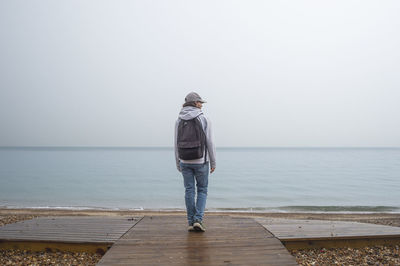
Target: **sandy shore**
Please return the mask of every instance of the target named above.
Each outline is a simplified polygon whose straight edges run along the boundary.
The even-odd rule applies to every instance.
[[[324,249],[302,250],[295,250],[291,252],[300,265],[400,265],[400,255],[399,246],[377,246],[361,248]],[[56,264],[61,265],[94,265],[100,260],[101,256],[97,254],[62,252],[53,253],[47,252],[34,252],[13,250],[11,251],[0,251],[0,265],[52,265]],[[365,213],[361,214],[353,213],[255,213],[229,212],[209,212],[205,215],[227,215],[245,217],[265,217],[293,219],[351,221],[396,226],[400,226],[400,214],[382,213]],[[0,209],[0,226],[19,221],[41,216],[60,216],[64,215],[73,216],[90,216],[95,215],[114,216],[175,215],[185,215],[184,211],[134,211],[82,210],[48,209]]]
[[[400,213],[262,213],[252,212],[254,213],[246,212],[207,212],[206,215],[227,215],[245,217],[268,217],[275,218],[298,219],[311,219],[326,220],[349,221],[353,221],[391,225],[396,226],[400,226]],[[47,216],[73,215],[82,216],[99,215],[110,216],[123,216],[125,215],[130,216],[159,215],[185,215],[185,211],[144,211],[122,210],[77,210],[55,209],[18,209],[0,208],[0,215],[18,215]]]

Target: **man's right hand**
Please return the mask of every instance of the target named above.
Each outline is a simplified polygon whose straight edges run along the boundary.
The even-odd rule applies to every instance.
[[[210,173],[213,173],[215,171],[215,167],[213,168],[211,168]]]

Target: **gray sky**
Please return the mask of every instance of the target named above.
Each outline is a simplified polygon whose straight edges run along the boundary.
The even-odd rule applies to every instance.
[[[394,1],[117,1],[34,1],[2,0],[0,4],[0,146],[40,145],[57,146],[172,146],[174,124],[186,94],[194,90],[209,102],[202,108],[212,122],[217,147],[228,146],[400,146],[400,1]]]

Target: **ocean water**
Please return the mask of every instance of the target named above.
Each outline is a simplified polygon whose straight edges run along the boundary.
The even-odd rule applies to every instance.
[[[400,148],[217,148],[217,170],[209,176],[209,190],[207,209],[211,211],[223,210],[228,211],[256,211],[371,212],[400,212]],[[51,208],[85,208],[161,210],[184,209],[184,191],[182,177],[175,167],[173,148],[76,148],[58,147],[54,148],[42,147],[2,147],[0,151],[0,207]]]

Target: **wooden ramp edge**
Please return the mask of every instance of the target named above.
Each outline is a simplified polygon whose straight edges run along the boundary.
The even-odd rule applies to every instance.
[[[0,249],[16,249],[36,251],[66,251],[83,252],[103,254],[122,236],[139,221],[143,217],[123,217],[95,216],[55,216],[53,217],[40,217],[7,225],[0,227]]]
[[[319,248],[361,247],[379,245],[385,245],[400,244],[400,227],[389,226],[354,222],[337,221],[315,220],[299,220],[287,219],[265,218],[256,218],[256,220],[281,241],[288,250]]]
[[[146,216],[133,227],[120,239],[110,249],[99,261],[98,265],[297,265],[295,258],[291,255],[281,242],[251,218],[236,218],[228,216],[209,216],[205,218],[206,232],[188,232],[186,218],[182,216]]]

